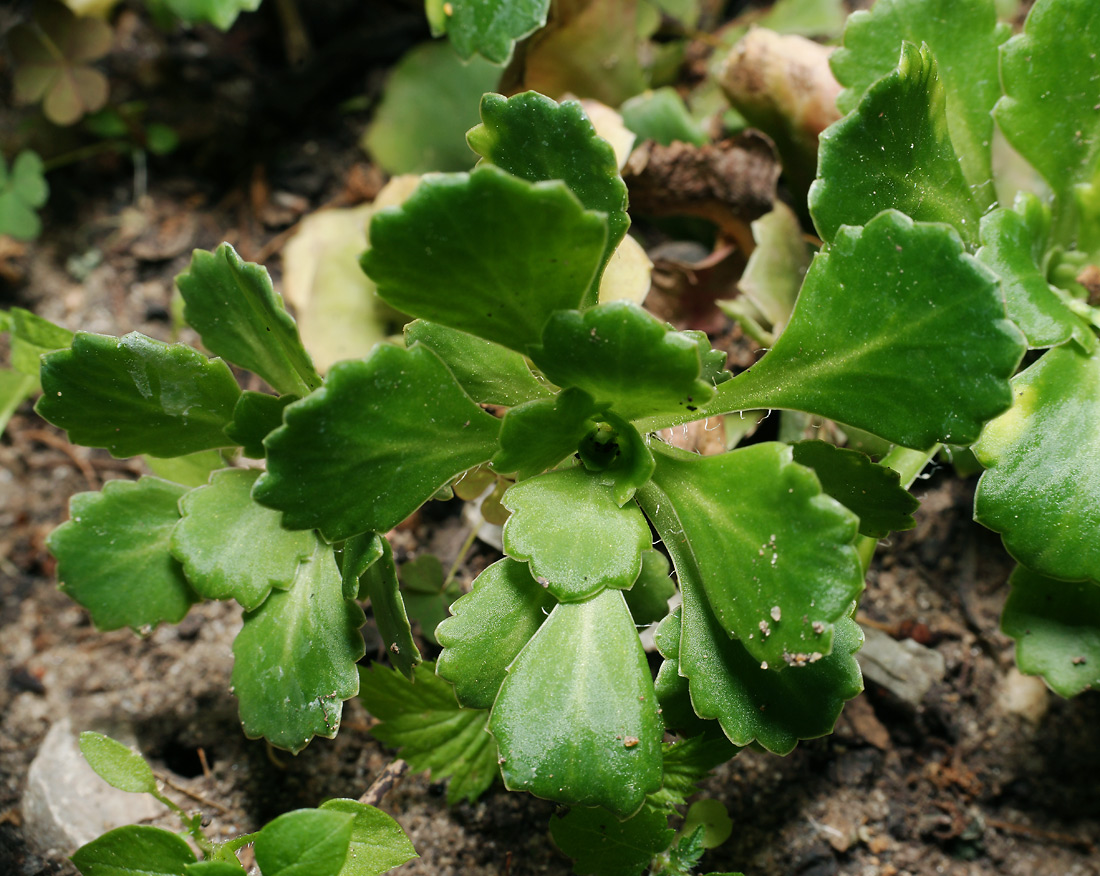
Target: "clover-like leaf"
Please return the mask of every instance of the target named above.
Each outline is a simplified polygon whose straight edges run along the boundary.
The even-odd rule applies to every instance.
[[[362,688],[360,698],[370,714],[381,721],[371,729],[372,735],[385,744],[396,748],[414,771],[430,770],[434,782],[451,777],[447,792],[448,805],[452,805],[463,799],[476,800],[492,783],[499,773],[496,744],[486,729],[489,714],[484,710],[463,708],[459,704],[449,683],[436,675],[433,663],[425,662],[415,667],[412,684],[396,671],[375,664],[371,669],[361,668]]]
[[[492,457],[493,468],[503,473],[515,472],[520,480],[545,472],[576,451],[581,441],[596,425],[595,419],[602,414],[606,405],[597,405],[589,394],[580,389],[570,388],[551,398],[536,399],[517,406],[508,411],[502,422],[499,441],[501,449]]]
[[[585,600],[607,588],[625,589],[631,586],[640,573],[642,552],[651,547],[651,535],[642,512],[632,503],[619,507],[612,488],[582,467],[550,472],[513,485],[504,494],[503,504],[513,513],[504,526],[503,541],[506,553],[514,558],[529,562],[531,574],[559,600],[569,602]]]
[[[0,154],[0,234],[6,234],[18,240],[34,240],[41,232],[41,222],[36,211],[44,205],[48,198],[49,188],[44,175],[44,165],[38,154],[30,150],[23,150],[16,156],[9,169],[4,157]]]
[[[453,373],[464,390],[475,402],[511,406],[550,395],[552,390],[535,377],[523,356],[514,351],[459,330],[423,320],[416,320],[405,326],[404,335],[407,346],[419,342],[437,354]]]
[[[235,22],[240,13],[244,11],[256,11],[262,0],[161,0],[166,8],[185,23],[207,22],[224,31],[228,30]]]
[[[596,306],[586,311],[564,310],[552,315],[546,325],[539,345],[531,347],[530,354],[536,365],[558,386],[582,388],[600,402],[611,404],[616,412],[627,420],[663,412],[702,407],[714,395],[714,387],[700,377],[701,365],[697,340],[676,331],[631,302],[619,301]]]
[[[371,609],[392,664],[404,675],[411,680],[413,676],[413,668],[423,660],[412,636],[411,627],[401,595],[391,547],[384,537],[381,541],[382,555],[368,567],[362,578],[361,589],[370,600]]]
[[[864,454],[854,450],[839,448],[825,442],[816,440],[798,442],[792,446],[794,461],[814,470],[825,492],[859,517],[859,532],[866,537],[882,538],[892,531],[908,530],[916,525],[912,514],[920,505],[919,501],[901,485],[899,472],[873,462]]]
[[[107,102],[108,82],[104,74],[88,65],[109,51],[113,36],[111,28],[105,21],[92,17],[78,17],[64,4],[55,0],[36,0],[31,21],[15,26],[8,36],[8,43],[16,68],[14,79],[14,99],[21,104],[43,101],[43,111],[47,118],[59,125],[73,124],[86,114],[100,109]]]
[[[831,653],[833,626],[845,617],[863,587],[862,569],[853,543],[857,533],[857,517],[824,492],[814,472],[792,461],[791,447],[777,443],[764,443],[709,457],[660,453],[652,487],[642,488],[643,501],[666,545],[673,539],[681,556],[689,557],[714,613],[726,634],[739,638],[741,646],[757,661],[781,668],[784,662],[805,663],[811,656]]]
[[[234,643],[233,691],[238,698],[243,729],[250,738],[264,737],[273,745],[297,753],[316,735],[332,739],[338,730],[343,701],[358,694],[359,681],[355,663],[366,653],[360,630],[365,618],[358,604],[343,597],[341,578],[331,547],[318,540],[311,557],[299,565],[297,577],[289,590],[273,590],[259,608],[245,615],[244,624]]]
[[[284,512],[283,525],[289,528],[318,528],[331,540],[340,540],[365,531],[386,532],[411,514],[454,476],[489,459],[495,451],[500,422],[479,408],[464,392],[446,366],[426,347],[416,345],[407,350],[379,345],[367,359],[339,363],[332,368],[322,388],[284,410],[284,425],[265,439],[269,467],[253,489],[259,502]]]
[[[94,771],[110,785],[121,790],[133,793],[154,793],[157,789],[156,780],[150,767],[143,757],[124,744],[100,733],[85,731],[80,734],[79,745],[81,753]]]
[[[605,591],[584,602],[558,605],[512,663],[492,710],[489,726],[499,745],[504,782],[509,789],[529,791],[537,796],[581,806],[602,806],[623,819],[641,808],[645,795],[660,788],[662,726],[651,676],[635,626],[620,592]]]
[[[1015,401],[1011,409],[988,425],[973,450],[986,470],[980,479],[975,499],[975,520],[1001,534],[1009,554],[1038,574],[1066,580],[1100,580],[1100,499],[1100,430],[1100,353],[1084,354],[1071,343],[1049,351],[1012,381]]]
[[[623,821],[604,808],[573,807],[564,815],[555,815],[550,822],[550,832],[554,842],[563,853],[574,860],[574,873],[584,876],[641,876],[654,857],[667,849],[676,834],[669,826],[667,813],[660,809],[645,805],[635,816]]]
[[[1009,579],[1011,591],[1005,606],[1001,622],[1003,632],[1015,639],[1017,663],[1023,672],[1042,676],[1049,686],[1063,697],[1075,696],[1085,690],[1100,688],[1100,585],[1093,581],[1070,582],[1053,580],[1018,565]]]
[[[915,223],[897,211],[885,211],[863,228],[842,228],[830,249],[815,256],[790,322],[769,353],[748,371],[721,385],[709,411],[791,408],[829,417],[907,447],[922,449],[941,441],[964,445],[977,439],[982,424],[1012,403],[1008,381],[1024,351],[1023,335],[1004,316],[1004,305],[995,276],[965,252],[955,232],[941,224]]]
[[[1000,96],[999,47],[1011,32],[1007,25],[998,25],[995,0],[880,0],[868,11],[855,12],[845,25],[843,46],[830,57],[830,65],[839,82],[846,87],[837,101],[842,113],[853,110],[868,87],[895,68],[901,42],[927,43],[937,60],[945,98],[947,125],[965,176],[983,207],[994,201],[991,179],[992,108]]]
[[[468,60],[476,53],[497,64],[504,64],[510,58],[515,42],[529,35],[546,23],[550,0],[449,0],[426,0],[426,12],[433,36],[447,35],[461,57]]]
[[[336,809],[300,809],[282,814],[264,826],[256,836],[254,846],[256,862],[264,876],[337,876],[341,871],[348,854],[356,817],[353,813]]]
[[[317,539],[313,532],[284,530],[279,524],[279,513],[260,505],[251,498],[251,489],[260,472],[253,470],[230,469],[216,472],[208,485],[193,490],[180,500],[181,519],[172,534],[170,545],[173,556],[182,563],[188,582],[202,597],[213,599],[233,598],[247,610],[254,610],[266,599],[272,588],[287,590],[294,582],[300,563],[313,554]]]
[[[619,166],[612,146],[598,135],[579,102],[569,99],[560,103],[533,90],[506,98],[498,94],[484,94],[480,108],[482,123],[468,132],[467,140],[472,149],[488,161],[515,176],[533,182],[562,180],[587,209],[606,214],[608,231],[601,263],[601,273],[631,224],[627,211],[627,188],[619,173]],[[597,275],[585,304],[594,304],[599,279]]]
[[[329,799],[318,808],[322,810],[348,813],[354,817],[351,839],[346,860],[338,876],[377,876],[414,858],[418,857],[409,838],[399,824],[389,815],[376,807],[364,804],[353,799]]]
[[[187,866],[196,862],[196,856],[184,839],[178,835],[160,828],[144,825],[129,825],[114,829],[79,848],[72,856],[73,863],[83,876],[184,876]]]
[[[230,244],[224,243],[213,252],[195,250],[188,270],[175,278],[184,302],[184,318],[200,335],[204,344],[211,352],[259,375],[280,393],[304,396],[320,385],[321,380],[301,342],[296,325],[273,288],[270,277],[263,266],[243,261]]]
[[[70,501],[70,520],[51,532],[46,544],[58,561],[57,575],[63,591],[88,610],[95,625],[103,631],[129,626],[136,630],[149,628],[163,621],[178,623],[198,599],[185,578],[182,567],[169,552],[171,535],[180,518],[177,501],[188,491],[183,487],[157,478],[145,477],[138,481],[109,480],[101,491],[75,494]]]
[[[68,432],[72,443],[108,449],[117,458],[145,453],[157,457],[179,456],[233,444],[224,432],[241,392],[227,365],[221,359],[208,359],[187,345],[168,345],[135,332],[119,338],[78,331],[70,348],[43,356],[41,375],[43,394],[35,409],[44,418]]]
[[[452,615],[437,626],[436,635],[443,648],[436,665],[437,674],[453,684],[458,702],[469,708],[487,709],[491,707],[504,680],[507,668],[539,628],[555,604],[555,600],[534,580],[528,565],[506,557],[486,568],[474,581],[472,590],[451,605]]]
[[[1100,115],[1097,111],[1097,83],[1100,79],[1100,6],[1090,0],[1040,0],[1031,8],[1023,32],[1007,42],[1002,50],[1001,77],[1005,93],[994,110],[995,120],[1013,147],[1041,173],[1057,195],[1067,199],[1074,184],[1091,184],[1100,161]]]
[[[642,567],[638,577],[630,589],[624,592],[628,607],[637,626],[644,626],[663,619],[669,612],[669,600],[676,592],[675,584],[670,576],[670,567],[668,559],[660,551],[648,550],[642,553]]]
[[[427,177],[401,207],[387,208],[374,215],[370,229],[371,248],[362,255],[362,267],[378,286],[378,294],[403,312],[459,329],[523,353],[540,339],[544,323],[555,310],[580,307],[600,264],[608,231],[605,217],[586,211],[562,182],[529,183],[488,164],[469,173]]]
[[[300,398],[292,395],[277,396],[251,391],[244,391],[239,398],[233,412],[233,419],[225,428],[226,435],[232,440],[240,444],[244,455],[253,458],[263,458],[266,453],[263,443],[264,439],[282,424],[282,414],[285,407]]]

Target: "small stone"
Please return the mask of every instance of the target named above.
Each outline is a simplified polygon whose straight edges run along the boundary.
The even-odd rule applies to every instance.
[[[778,622],[781,620],[781,608],[777,605],[771,608],[770,614],[773,621]]]
[[[866,678],[888,690],[896,697],[914,707],[920,704],[934,683],[944,680],[946,665],[943,655],[910,639],[899,642],[883,631],[870,627],[864,627],[865,641],[863,649],[856,655],[862,671]]]

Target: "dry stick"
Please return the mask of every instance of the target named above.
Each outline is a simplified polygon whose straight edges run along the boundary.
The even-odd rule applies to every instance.
[[[359,802],[365,805],[377,806],[385,795],[390,791],[409,769],[407,762],[402,759],[398,758],[387,765],[382,772],[359,799]]]
[[[205,806],[213,808],[217,810],[223,815],[231,812],[229,808],[194,791],[188,789],[175,783],[163,774],[157,773],[156,777],[168,787],[191,798]]]
[[[1079,848],[1091,854],[1095,849],[1094,844],[1089,840],[1066,834],[1048,831],[1025,825],[993,819],[986,819],[987,825],[1001,831],[1025,836],[1059,845]]]

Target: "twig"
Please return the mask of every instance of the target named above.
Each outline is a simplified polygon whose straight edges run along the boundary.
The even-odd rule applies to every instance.
[[[365,805],[377,806],[385,795],[390,791],[409,769],[408,763],[399,758],[388,764],[363,795],[359,798],[359,802]]]
[[[163,774],[157,773],[157,778],[168,787],[191,798],[202,805],[215,809],[220,813],[224,815],[230,812],[229,808],[198,793],[177,784]]]
[[[1095,850],[1095,845],[1089,840],[1066,834],[1048,831],[1033,827],[994,819],[985,819],[986,824],[995,829],[1061,845],[1079,848],[1091,855]]]
[[[63,453],[70,458],[85,478],[92,490],[98,490],[101,485],[94,469],[88,461],[77,454],[74,448],[60,437],[42,429],[29,429],[21,431],[22,436],[30,440],[39,442]]]

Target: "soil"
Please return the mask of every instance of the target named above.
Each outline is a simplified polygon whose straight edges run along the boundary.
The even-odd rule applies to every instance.
[[[754,876],[986,876],[1099,876],[1100,692],[1064,701],[1014,671],[1012,644],[997,628],[1010,563],[997,538],[970,522],[974,483],[942,467],[919,485],[918,526],[879,547],[859,619],[900,639],[909,637],[943,655],[947,673],[915,708],[874,684],[847,707],[834,735],[802,744],[785,759],[747,749],[706,783],[702,793],[725,803],[735,826],[729,842],[707,854],[701,872],[739,870]],[[353,40],[336,41],[334,70],[315,64],[289,77],[270,5],[228,36],[201,28],[184,35],[155,32],[135,10],[125,9],[112,65],[112,87],[160,96],[189,128],[177,155],[151,161],[143,178],[117,156],[81,162],[52,173],[45,235],[31,246],[7,245],[0,263],[0,307],[23,306],[65,326],[118,334],[131,330],[170,339],[172,278],[187,266],[190,250],[231,240],[246,259],[264,255],[278,282],[278,247],[299,213],[326,204],[368,198],[383,180],[355,145],[366,115],[335,109],[348,93],[375,95],[383,72],[403,48],[424,36],[417,4],[375,4],[368,73],[350,76]],[[141,638],[127,631],[98,633],[80,608],[58,591],[44,538],[65,516],[70,495],[143,472],[142,463],[68,445],[63,435],[23,406],[0,440],[0,874],[75,874],[69,861],[39,850],[22,829],[20,802],[29,765],[52,722],[68,716],[76,729],[128,726],[181,805],[206,809],[214,836],[251,830],[283,811],[362,793],[394,757],[368,734],[370,719],[357,701],[348,702],[337,740],[316,740],[296,758],[243,738],[229,686],[232,640],[241,624],[240,609],[224,602],[196,606],[182,623]],[[552,804],[495,787],[475,803],[446,807],[444,786],[407,774],[381,803],[406,828],[421,856],[398,871],[409,874],[568,874],[571,867],[547,837]],[[449,565],[466,533],[456,502],[426,513],[393,537],[399,556],[429,549]],[[349,3],[318,2],[314,28],[338,30]],[[496,554],[480,543],[460,573],[466,584]]]

